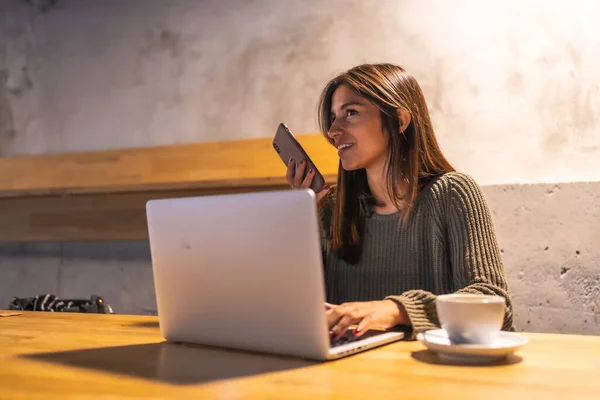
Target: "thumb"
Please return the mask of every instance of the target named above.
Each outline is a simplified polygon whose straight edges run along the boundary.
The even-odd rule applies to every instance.
[[[323,187],[323,189],[317,193],[317,201],[320,201],[330,190],[331,189],[331,185],[326,185],[328,186]]]
[[[373,318],[368,315],[367,314],[360,322],[356,327],[354,330],[354,335],[357,336],[362,336],[371,326],[373,322]]]

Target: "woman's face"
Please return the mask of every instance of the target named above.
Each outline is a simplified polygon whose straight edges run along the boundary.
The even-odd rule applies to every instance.
[[[327,135],[334,141],[343,168],[348,171],[364,168],[368,170],[383,169],[387,158],[388,148],[388,137],[384,132],[380,112],[377,106],[359,95],[347,85],[340,85],[333,93],[330,113],[332,124]]]

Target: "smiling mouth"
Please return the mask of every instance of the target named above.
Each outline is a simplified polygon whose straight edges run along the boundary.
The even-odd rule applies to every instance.
[[[339,152],[340,152],[346,149],[353,147],[353,144],[342,144],[337,147],[338,151]]]

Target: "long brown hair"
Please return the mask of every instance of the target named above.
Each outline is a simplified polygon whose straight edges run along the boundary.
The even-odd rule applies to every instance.
[[[331,107],[333,93],[341,85],[346,85],[379,108],[384,130],[389,138],[388,164],[386,172],[388,191],[394,205],[401,210],[399,223],[406,223],[414,206],[421,188],[434,177],[455,170],[442,154],[437,142],[424,96],[416,79],[399,66],[390,64],[363,64],[355,67],[341,74],[326,84],[319,101],[318,122],[322,132],[333,145],[333,141],[327,134],[331,127]],[[335,199],[329,215],[324,217],[325,227],[329,235],[329,245],[338,256],[348,262],[355,263],[360,257],[366,216],[364,205],[372,200],[365,170],[345,171],[340,161]],[[401,123],[396,112],[400,109],[408,110],[412,121],[402,133],[400,130]]]

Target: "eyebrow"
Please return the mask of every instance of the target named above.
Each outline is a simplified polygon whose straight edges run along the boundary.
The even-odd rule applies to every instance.
[[[362,106],[363,104],[359,102],[355,101],[351,101],[351,102],[344,103],[340,108],[342,110],[350,106],[356,106],[354,105]],[[330,110],[330,113],[333,113],[333,110]]]

